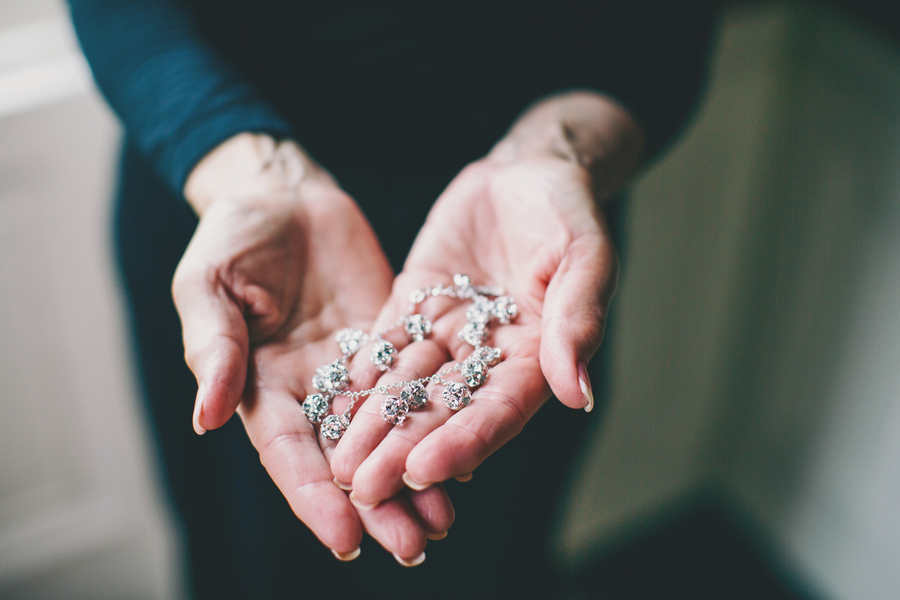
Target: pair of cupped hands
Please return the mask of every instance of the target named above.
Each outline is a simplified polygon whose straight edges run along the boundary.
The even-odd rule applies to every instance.
[[[296,144],[244,133],[222,144],[195,167],[184,191],[201,220],[176,272],[172,289],[182,324],[187,363],[199,381],[193,424],[198,434],[221,426],[237,411],[268,472],[296,514],[340,560],[356,558],[364,530],[406,566],[422,562],[427,539],[442,539],[454,520],[454,510],[442,483],[451,478],[466,480],[483,460],[518,433],[552,393],[572,409],[592,409],[593,399],[586,364],[601,342],[607,310],[615,287],[617,263],[599,203],[624,182],[640,155],[640,131],[622,107],[598,94],[579,92],[549,98],[529,109],[486,157],[467,166],[437,199],[399,275],[395,277],[375,235],[356,203]],[[350,426],[338,443],[324,438],[301,410],[315,370],[341,356],[334,334],[345,327],[376,332],[403,315],[412,290],[440,283],[449,284],[456,273],[468,275],[474,285],[500,286],[517,301],[519,314],[511,324],[492,328],[489,344],[502,349],[503,358],[463,411],[450,411],[430,385],[430,403],[394,428],[378,414],[383,397],[376,394],[359,401]],[[400,351],[391,370],[382,374],[361,354],[349,364],[353,390],[425,377],[466,358],[473,348],[458,338],[467,303],[438,298],[419,307],[433,322],[433,332],[421,343],[390,337]],[[343,412],[348,398],[337,396],[332,411]]]

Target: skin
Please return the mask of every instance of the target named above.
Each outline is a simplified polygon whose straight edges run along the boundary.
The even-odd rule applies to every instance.
[[[571,408],[590,408],[592,400],[584,366],[600,345],[608,307],[616,286],[617,259],[599,205],[622,184],[640,157],[640,132],[622,108],[599,96],[580,93],[549,99],[531,109],[489,155],[465,168],[438,199],[418,236],[378,323],[388,323],[401,313],[411,290],[436,282],[450,282],[454,273],[467,273],[475,284],[500,285],[516,299],[520,313],[511,325],[495,326],[490,344],[503,349],[503,362],[492,370],[487,382],[474,392],[472,405],[455,413],[440,400],[441,387],[431,390],[430,403],[397,428],[384,423],[378,413],[383,396],[372,396],[361,407],[333,456],[332,467],[339,480],[352,482],[355,497],[369,504],[390,498],[406,485],[419,489],[453,477],[466,478],[488,456],[518,433],[552,393]],[[396,363],[405,367],[404,378],[423,377],[466,358],[473,349],[455,335],[465,323],[465,303],[429,299],[422,310],[434,320],[431,340],[400,353]]]
[[[200,217],[199,225],[177,269],[172,292],[182,321],[187,363],[199,381],[193,425],[199,434],[222,425],[237,410],[262,462],[296,514],[326,546],[345,556],[358,549],[364,529],[402,560],[412,560],[424,551],[427,532],[446,532],[454,513],[443,489],[414,499],[415,512],[403,494],[360,517],[344,492],[334,485],[329,459],[334,443],[318,438],[315,429],[302,412],[300,402],[312,392],[311,376],[315,368],[335,359],[337,350],[333,332],[345,327],[369,328],[387,296],[393,275],[372,230],[354,202],[295,145],[275,150],[270,141],[250,136],[208,158],[206,164],[188,182],[187,193]],[[350,375],[364,384],[364,374]],[[199,177],[211,176],[209,185]],[[255,169],[239,170],[255,163]]]
[[[245,134],[226,142],[200,163],[188,181],[184,193],[202,219],[176,274],[172,289],[182,321],[187,361],[199,384],[194,423],[198,433],[221,426],[237,410],[266,468],[297,514],[325,545],[340,553],[352,553],[366,530],[406,565],[421,561],[427,537],[440,538],[453,521],[453,510],[440,482],[453,477],[465,480],[485,458],[519,432],[552,392],[568,407],[591,409],[593,401],[585,366],[602,339],[607,309],[615,289],[617,261],[599,205],[623,184],[641,158],[641,129],[619,105],[592,92],[574,92],[545,99],[527,111],[488,156],[466,167],[435,203],[400,275],[394,280],[377,240],[355,203],[299,147]],[[333,333],[346,326],[372,331],[394,321],[403,312],[411,289],[451,280],[455,273],[467,273],[475,284],[502,285],[517,301],[520,313],[513,324],[493,329],[491,343],[503,349],[504,359],[474,395],[473,405],[456,413],[446,408],[435,390],[427,407],[414,413],[403,426],[390,428],[377,414],[383,397],[374,395],[359,405],[351,426],[337,445],[319,438],[299,408],[315,368],[337,357]],[[425,309],[435,325],[430,339],[405,350],[403,337],[391,338],[401,350],[395,366],[377,384],[429,375],[472,352],[456,335],[465,321],[464,304],[431,298]],[[355,390],[375,385],[376,372],[358,355],[350,371]],[[333,478],[353,485],[350,497],[331,482]],[[335,411],[343,410],[347,400],[336,399]]]

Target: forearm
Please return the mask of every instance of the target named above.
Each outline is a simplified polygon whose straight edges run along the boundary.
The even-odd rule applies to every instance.
[[[268,132],[277,136],[289,135],[289,127],[234,67],[222,58],[205,40],[191,11],[179,0],[69,0],[74,25],[99,87],[124,123],[128,136],[175,193],[181,192],[190,171],[206,153],[235,134],[245,131]]]
[[[189,174],[183,191],[184,195],[196,213],[201,216],[216,199],[224,197],[261,197],[274,194],[280,195],[296,190],[302,180],[312,172],[323,173],[310,157],[292,140],[278,141],[265,134],[254,134],[245,132],[228,139],[202,158]]]
[[[584,91],[573,91],[545,98],[528,109],[515,123],[504,138],[496,144],[489,155],[491,160],[510,161],[528,157],[555,156],[582,166],[590,176],[596,197],[603,201],[625,184],[641,160],[644,146],[644,135],[640,127],[628,112],[616,102],[596,92]]]

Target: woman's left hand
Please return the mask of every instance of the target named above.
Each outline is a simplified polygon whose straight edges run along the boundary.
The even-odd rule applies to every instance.
[[[487,345],[501,348],[503,360],[475,392],[470,406],[455,413],[441,402],[441,389],[430,386],[430,403],[411,414],[402,426],[390,427],[378,413],[384,396],[373,395],[361,407],[332,456],[332,469],[339,480],[352,482],[355,499],[368,504],[392,497],[405,483],[416,490],[455,476],[465,478],[487,457],[518,433],[552,393],[568,407],[590,410],[594,404],[585,365],[601,343],[608,307],[616,286],[617,260],[597,196],[608,194],[590,168],[555,145],[522,143],[520,125],[509,134],[515,148],[502,141],[489,156],[466,167],[438,199],[419,235],[378,322],[387,325],[405,311],[411,290],[439,283],[449,283],[457,272],[470,276],[473,285],[500,286],[517,301],[518,315],[510,325],[493,325]],[[466,358],[473,349],[456,335],[465,324],[467,303],[439,298],[426,300],[420,311],[432,318],[433,330],[430,339],[401,349],[396,362],[404,380],[428,376]],[[604,99],[601,108],[634,125],[620,107]],[[542,118],[543,105],[531,111]],[[387,374],[386,381],[396,380],[397,374]]]

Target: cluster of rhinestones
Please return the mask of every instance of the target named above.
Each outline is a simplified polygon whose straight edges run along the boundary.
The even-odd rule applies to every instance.
[[[305,415],[311,422],[316,424],[321,423],[327,414],[330,408],[330,397],[320,394],[312,394],[307,396],[302,405],[302,409]]]
[[[467,309],[466,314],[467,323],[459,333],[459,337],[470,345],[478,347],[486,341],[488,334],[488,327],[493,319],[504,325],[508,324],[518,315],[518,308],[515,302],[511,297],[503,295],[492,300],[479,294]]]
[[[405,420],[410,409],[408,401],[396,396],[386,396],[382,404],[380,411],[382,418],[388,423],[392,425],[401,425]]]
[[[404,385],[399,396],[387,395],[382,403],[380,414],[385,421],[392,425],[401,425],[405,420],[410,410],[418,409],[424,407],[428,401],[428,394],[424,384],[419,381],[412,381]]]
[[[458,410],[467,406],[471,403],[471,390],[465,384],[457,382],[450,382],[443,391],[443,399],[448,408],[454,410]]]
[[[404,327],[407,334],[413,339],[418,342],[423,341],[431,332],[432,326],[428,318],[420,314],[413,314],[405,318]]]
[[[336,340],[339,344],[342,353],[346,356],[351,356],[357,352],[361,346],[368,341],[368,336],[365,332],[355,329],[347,328],[339,331],[336,335]]]
[[[409,407],[412,409],[418,409],[424,407],[428,401],[428,394],[423,384],[417,381],[413,381],[405,385],[402,390],[400,396],[401,400],[408,403]]]
[[[321,424],[321,433],[328,439],[339,440],[349,426],[353,406],[358,399],[376,393],[386,394],[379,414],[390,425],[402,425],[411,410],[420,409],[427,405],[429,396],[425,383],[445,385],[442,398],[448,409],[459,410],[472,402],[472,391],[486,381],[491,368],[500,362],[501,349],[484,346],[492,321],[508,325],[518,312],[515,301],[496,288],[474,287],[466,275],[454,275],[452,286],[438,285],[414,290],[410,295],[410,306],[406,314],[385,330],[371,335],[359,329],[341,329],[335,337],[342,354],[341,358],[317,369],[312,380],[313,387],[319,392],[308,395],[302,404],[302,411],[313,424]],[[391,384],[356,392],[349,392],[350,380],[347,361],[364,346],[371,343],[370,360],[381,371],[388,371],[397,359],[397,351],[392,343],[384,339],[385,334],[397,327],[402,327],[412,342],[422,342],[432,332],[432,325],[427,316],[415,312],[417,306],[431,296],[444,296],[472,301],[466,312],[467,323],[459,333],[459,337],[474,347],[472,354],[463,361],[431,376],[412,381]],[[329,414],[333,398],[339,394],[352,398],[343,414]],[[459,372],[465,383],[447,381],[443,378],[455,372]],[[401,387],[400,395],[391,395],[386,392]]]
[[[344,414],[338,415],[333,414],[326,417],[325,418],[322,423],[321,430],[322,434],[327,438],[335,441],[341,438],[344,432],[349,426],[350,422],[350,418]]]
[[[394,346],[391,342],[382,339],[373,346],[370,357],[373,364],[381,371],[386,371],[390,369],[396,357],[396,350]]]
[[[312,382],[314,388],[324,393],[332,395],[348,388],[350,382],[349,373],[346,367],[344,359],[339,359],[334,362],[316,369]]]

